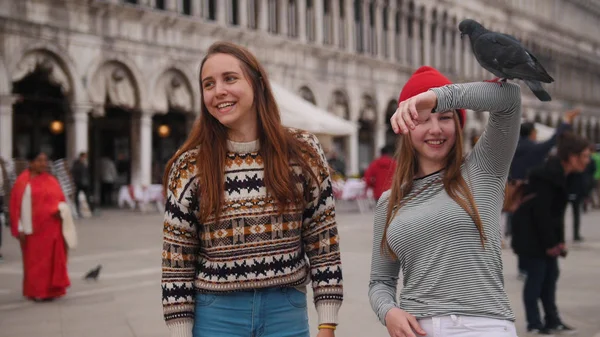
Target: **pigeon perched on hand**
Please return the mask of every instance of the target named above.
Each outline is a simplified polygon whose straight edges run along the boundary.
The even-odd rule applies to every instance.
[[[84,277],[85,280],[92,280],[97,281],[101,268],[102,270],[102,265],[98,265],[97,267],[89,271]]]
[[[551,97],[544,89],[541,83],[551,83],[555,81],[548,73],[532,53],[522,46],[520,42],[514,37],[510,35],[495,32],[488,30],[475,20],[467,19],[460,22],[459,27],[461,34],[461,39],[464,35],[468,35],[474,56],[482,67],[489,71],[497,77],[496,81],[500,80],[504,82],[508,79],[522,79],[540,101],[550,101]]]

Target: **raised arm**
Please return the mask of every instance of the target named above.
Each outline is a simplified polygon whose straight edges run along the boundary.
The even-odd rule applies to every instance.
[[[368,295],[372,308],[383,325],[386,325],[385,317],[388,311],[393,308],[397,307],[396,298],[397,286],[400,268],[400,262],[396,259],[394,259],[383,250],[381,244],[386,222],[389,192],[385,192],[381,197],[376,207],[374,221],[373,246],[372,250],[371,269]]]
[[[172,337],[191,337],[194,322],[195,294],[194,282],[196,275],[196,259],[200,243],[197,232],[198,221],[194,211],[197,207],[195,172],[195,152],[185,152],[175,163],[170,171],[164,218],[162,264],[162,297],[164,317]]]
[[[317,156],[316,160],[310,161],[314,172],[319,180],[319,186],[314,186],[311,191],[312,198],[303,213],[302,237],[305,251],[310,263],[311,275],[314,301],[318,315],[318,324],[338,324],[338,312],[343,300],[342,273],[338,233],[335,215],[335,204],[329,170],[324,152],[314,135],[304,134],[304,139],[316,152]]]
[[[437,105],[436,112],[446,111],[461,108],[473,110],[477,112],[490,111],[490,117],[483,133],[471,154],[468,160],[473,160],[483,171],[498,177],[507,176],[516,147],[518,141],[521,116],[521,99],[519,85],[504,82],[501,86],[496,83],[477,82],[471,83],[447,85],[443,87],[431,89],[437,95]]]

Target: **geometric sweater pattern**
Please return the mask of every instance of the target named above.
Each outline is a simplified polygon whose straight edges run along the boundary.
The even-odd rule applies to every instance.
[[[205,223],[200,223],[198,191],[202,190],[197,181],[197,150],[190,150],[180,155],[170,170],[164,219],[162,263],[162,299],[165,319],[172,336],[191,336],[194,318],[195,298],[196,293],[227,293],[274,287],[303,287],[311,283],[320,323],[338,323],[337,314],[343,299],[342,272],[334,200],[328,165],[323,151],[316,137],[310,133],[288,129],[302,141],[309,145],[318,156],[303,154],[319,181],[313,183],[303,177],[300,166],[290,163],[290,167],[300,179],[298,185],[307,197],[305,209],[289,206],[281,216],[274,200],[267,192],[264,180],[264,162],[260,154],[258,141],[239,143],[229,141],[225,165],[224,202],[220,218],[209,217]]]

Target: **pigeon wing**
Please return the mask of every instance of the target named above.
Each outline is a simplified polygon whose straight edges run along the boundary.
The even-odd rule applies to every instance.
[[[553,82],[553,78],[549,75],[533,54],[523,47],[517,39],[512,36],[506,34],[491,33],[482,35],[475,43],[481,50],[488,49],[485,56],[494,61],[495,66],[502,72],[505,73],[507,78],[514,78],[526,80],[535,80],[548,83]]]

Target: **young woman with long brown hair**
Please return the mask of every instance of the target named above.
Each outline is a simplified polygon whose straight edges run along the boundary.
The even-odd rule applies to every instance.
[[[397,165],[391,190],[382,195],[375,212],[374,239],[369,296],[373,309],[392,337],[413,337],[417,334],[431,336],[515,336],[514,315],[503,287],[501,251],[500,215],[506,178],[519,135],[520,111],[520,91],[518,86],[513,84],[478,83],[454,84],[432,67],[421,67],[408,81],[401,92],[398,109],[391,120],[394,131],[401,133],[396,154]],[[463,108],[491,113],[485,130],[472,152],[463,158],[462,124],[464,126],[464,112]],[[403,285],[398,302],[396,298],[397,282],[402,269]]]
[[[217,42],[210,47],[200,66],[201,115],[186,141],[169,162],[165,174],[166,203],[164,227],[162,284],[164,315],[172,336],[215,337],[228,336],[309,337],[306,286],[311,280],[319,320],[319,337],[332,337],[338,321],[337,314],[342,302],[342,272],[331,182],[324,153],[315,136],[303,131],[282,127],[279,111],[266,72],[253,55],[243,47],[224,42]]]

